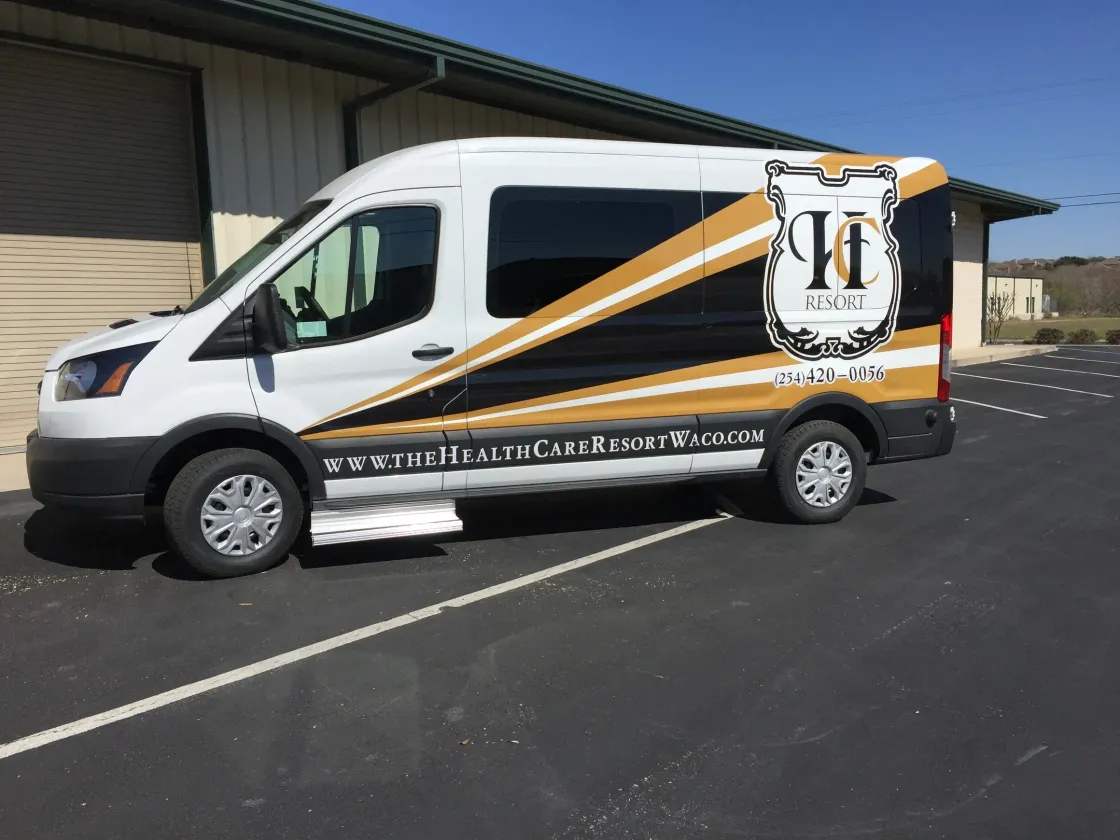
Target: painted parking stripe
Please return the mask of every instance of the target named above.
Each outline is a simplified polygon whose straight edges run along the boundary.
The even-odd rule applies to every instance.
[[[1074,393],[1106,398],[1112,398],[1112,395],[1098,393],[1044,384],[998,378],[957,372],[953,372],[953,378],[962,377],[979,379],[998,382],[1044,388]]]
[[[1115,378],[1120,379],[1120,375],[1101,373],[1100,372],[1049,366],[1021,364],[1020,363],[1002,362],[1003,365],[1024,368],[1037,369],[1067,372],[1083,375],[1091,375],[1109,378]]]
[[[1078,356],[1050,354],[1046,354],[1044,358],[1050,358],[1056,360],[1067,360],[1103,364],[1120,364],[1120,354],[1113,359],[1089,358]]]
[[[980,402],[972,401],[953,397],[951,402],[968,404],[1025,416],[1037,419],[1048,419],[1047,417],[1040,415],[1009,408],[1002,407]],[[1,750],[0,757],[3,757]]]
[[[461,607],[521,589],[543,581],[725,520],[730,515],[722,512],[718,517],[698,520],[504,582],[379,622],[189,684],[116,708],[27,736],[0,746],[0,760],[136,716],[290,665],[407,625],[439,615],[444,609]]]
[[[1109,350],[1102,350],[1079,346],[1077,346],[1075,352],[1096,354],[1116,357],[1120,359],[1120,347],[1117,351]],[[1059,348],[1060,351],[1065,348]]]

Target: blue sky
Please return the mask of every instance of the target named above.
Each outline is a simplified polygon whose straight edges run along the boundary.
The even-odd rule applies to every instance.
[[[932,156],[942,161],[952,175],[1043,198],[1120,191],[1120,4],[1107,0],[1067,0],[1063,3],[1001,0],[837,4],[833,2],[755,3],[730,0],[569,0],[545,3],[526,0],[330,0],[352,10],[512,56],[749,121],[868,152]],[[1000,223],[992,226],[991,259],[1120,253],[1120,204],[1064,209],[1054,216]],[[1065,203],[1117,200],[1113,196],[1068,199]]]

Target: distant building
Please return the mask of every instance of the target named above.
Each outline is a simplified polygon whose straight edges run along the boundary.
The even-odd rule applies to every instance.
[[[1041,277],[1011,276],[999,276],[989,275],[987,287],[989,296],[1009,294],[1013,302],[1012,310],[1008,317],[1012,319],[1031,320],[1041,318],[1043,313],[1049,310],[1049,296],[1044,296],[1042,291],[1043,283]]]

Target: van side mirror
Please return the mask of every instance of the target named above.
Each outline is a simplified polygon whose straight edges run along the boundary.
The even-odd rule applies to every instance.
[[[272,354],[288,349],[288,342],[283,317],[281,298],[274,283],[263,283],[256,291],[253,298],[251,318],[254,352]]]

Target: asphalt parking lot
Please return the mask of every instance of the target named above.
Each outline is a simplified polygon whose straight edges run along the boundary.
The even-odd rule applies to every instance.
[[[21,750],[0,756],[0,808],[6,837],[579,838],[779,837],[990,838],[1117,837],[1120,833],[1120,423],[1120,350],[1097,347],[954,370],[958,439],[949,458],[872,468],[861,504],[841,524],[813,527],[788,524],[759,486],[684,487],[475,504],[466,509],[467,532],[451,541],[356,545],[302,552],[271,573],[230,581],[201,581],[166,554],[159,539],[126,522],[92,525],[42,512],[26,493],[0,494],[0,739]],[[123,707],[130,715],[96,728],[73,726],[45,739],[35,735]],[[174,693],[184,686],[226,673],[225,685]],[[266,670],[259,664],[295,651],[299,658]],[[438,612],[424,607],[472,595]]]

